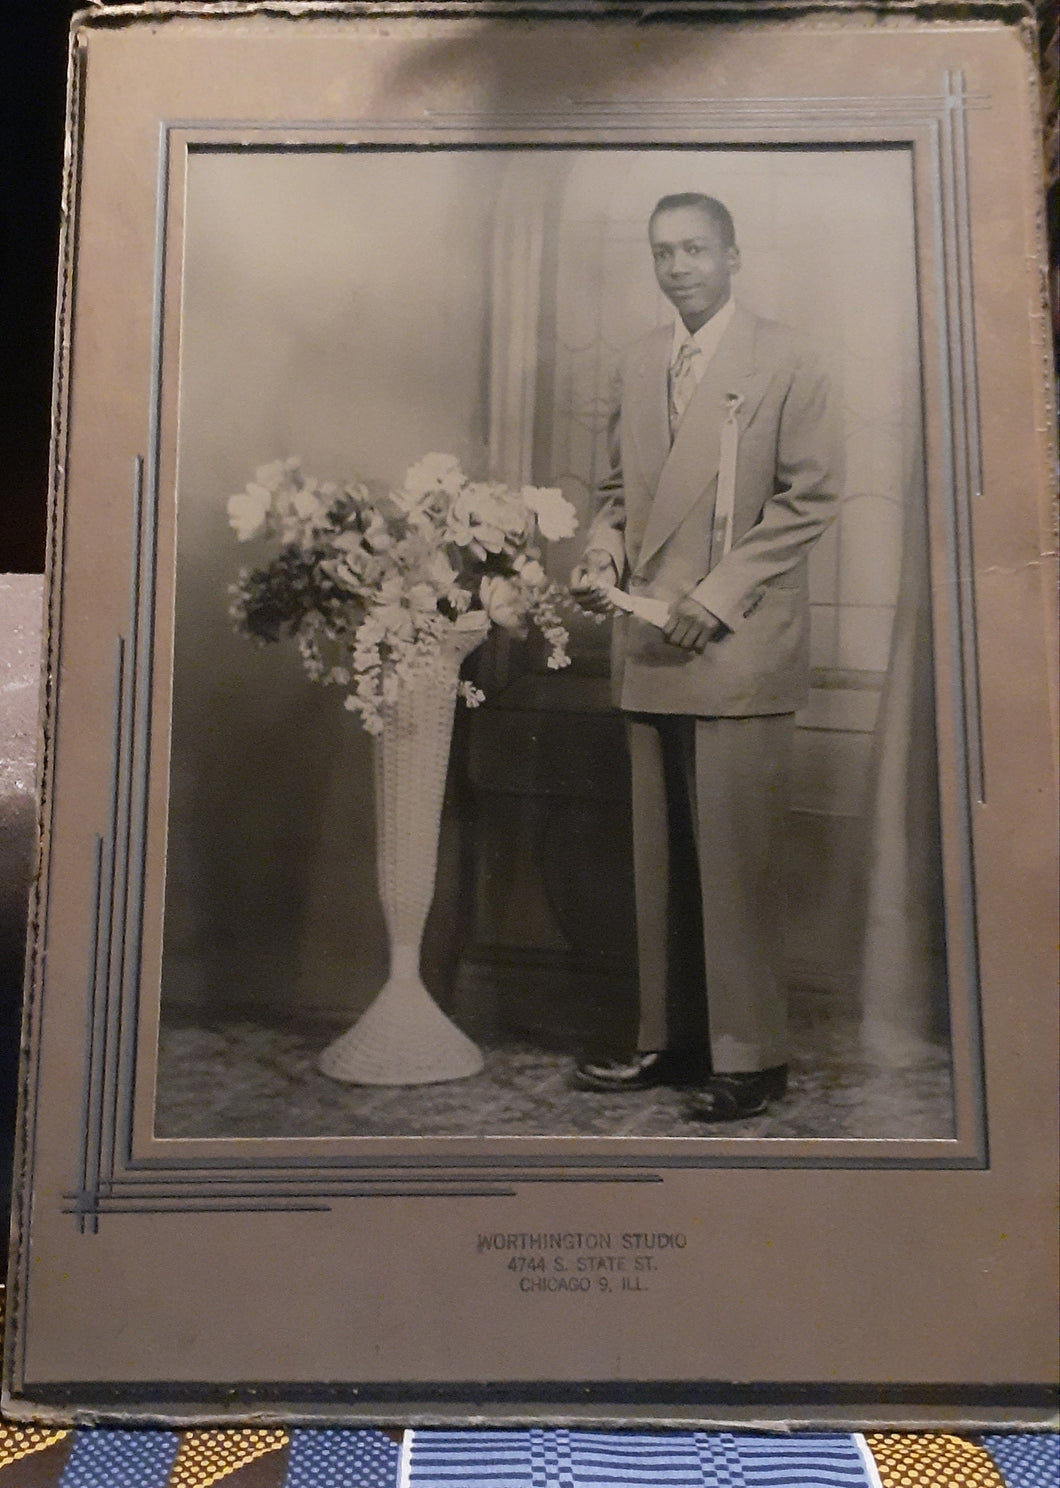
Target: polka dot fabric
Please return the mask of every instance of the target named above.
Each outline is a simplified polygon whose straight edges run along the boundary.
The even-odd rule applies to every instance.
[[[1008,1488],[990,1454],[977,1443],[952,1435],[868,1434],[866,1441],[876,1465],[882,1488]]]
[[[212,1488],[237,1471],[269,1454],[281,1451],[287,1445],[288,1433],[282,1430],[223,1430],[191,1431],[183,1434],[166,1488]]]
[[[179,1446],[179,1435],[173,1431],[97,1429],[78,1431],[59,1482],[60,1488],[169,1488],[170,1470]]]
[[[1060,1481],[1060,1434],[1051,1433],[1028,1433],[988,1434],[978,1439],[1001,1470],[1009,1488],[1056,1488]]]
[[[64,1440],[70,1433],[64,1430],[48,1430],[31,1427],[0,1427],[0,1469],[38,1453]]]
[[[397,1488],[399,1455],[398,1445],[381,1432],[373,1430],[307,1430],[292,1432],[287,1475],[283,1488]]]

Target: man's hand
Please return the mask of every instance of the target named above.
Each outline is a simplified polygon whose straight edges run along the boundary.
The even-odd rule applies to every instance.
[[[614,607],[603,592],[618,583],[618,573],[611,555],[602,550],[595,549],[587,552],[571,573],[570,588],[572,595],[582,608],[593,613],[611,613]]]
[[[687,597],[672,606],[669,619],[663,631],[666,640],[683,649],[701,653],[710,642],[719,640],[729,629],[719,618],[691,597]]]

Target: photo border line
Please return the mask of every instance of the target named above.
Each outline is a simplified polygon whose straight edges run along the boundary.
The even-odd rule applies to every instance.
[[[976,803],[985,803],[978,646],[975,625],[975,580],[971,524],[972,506],[983,490],[980,419],[976,357],[970,229],[970,198],[967,163],[966,107],[963,74],[948,73],[948,107],[944,117],[945,163],[953,198],[952,282],[957,305],[953,320],[953,366],[957,367],[959,405],[964,415],[956,432],[957,479],[964,498],[953,503],[957,523],[958,565],[961,592],[967,608],[961,612],[970,784]]]
[[[909,126],[937,121],[951,103],[948,88],[937,94],[849,95],[800,98],[652,100],[646,99],[622,104],[576,99],[561,107],[536,110],[426,111],[418,118],[302,119],[279,122],[258,117],[235,118],[173,117],[164,126],[172,133],[249,131],[278,136],[287,134],[358,135],[344,144],[349,151],[365,147],[364,133],[381,132],[394,150],[431,148],[419,135],[459,134],[468,148],[503,148],[504,141],[491,138],[519,133],[546,135],[553,148],[564,148],[572,142],[556,135],[621,130],[642,133],[647,129],[680,132],[679,148],[739,148],[739,142],[714,145],[686,140],[689,129],[758,127],[774,131],[778,124],[813,131],[843,122],[855,125],[899,125],[902,132],[892,143],[905,142]],[[238,145],[194,141],[194,149],[276,149],[276,142],[257,144],[242,139]],[[991,109],[990,96],[964,91],[960,93],[962,111]],[[664,138],[644,146],[672,148],[676,142]],[[777,149],[803,147],[803,141],[776,142]],[[600,149],[614,148],[612,140],[597,142]],[[397,132],[415,137],[408,141],[393,139]],[[436,148],[452,148],[450,141],[442,141]],[[299,142],[291,142],[290,149],[300,149]]]
[[[143,566],[142,535],[144,516],[143,461],[138,456],[133,465],[133,540],[130,564],[130,608],[128,633],[115,636],[108,819],[105,832],[94,837],[92,891],[93,913],[87,1000],[86,1056],[80,1134],[82,1184],[77,1194],[80,1230],[96,1233],[96,1215],[113,1182],[122,1116],[122,1023],[128,978],[126,973],[130,843],[133,829],[136,747],[133,731],[136,717],[136,691],[140,652],[136,596]]]
[[[963,135],[964,78],[958,71],[946,72],[945,108],[932,130],[932,158],[935,175],[936,295],[940,319],[938,350],[942,421],[944,508],[948,565],[953,580],[950,619],[951,670],[949,680],[954,719],[955,794],[958,816],[962,941],[968,969],[969,1054],[975,1077],[972,1082],[974,1131],[985,1167],[989,1166],[989,1142],[985,1104],[981,986],[973,820],[975,800],[983,801],[981,701],[975,621],[974,563],[971,540],[971,508],[980,488],[970,482],[979,465],[971,452],[980,446],[979,405],[975,364],[966,360],[974,351],[974,318],[970,279],[970,206],[966,152],[956,145],[954,135]]]
[[[81,1156],[80,1193],[98,1193],[99,1168],[90,1135],[93,1119],[93,1098],[96,1081],[97,1022],[99,1014],[97,959],[102,917],[103,853],[103,837],[97,833],[93,846],[93,910],[89,956],[91,968],[86,1003],[86,1056],[81,1113]],[[88,1215],[79,1224],[83,1234]]]
[[[99,1194],[104,1163],[105,1140],[104,1131],[108,1103],[106,1097],[110,1026],[110,977],[113,937],[117,803],[121,787],[117,766],[123,755],[123,703],[127,677],[127,651],[122,637],[117,637],[112,734],[116,767],[112,774],[108,831],[95,837],[94,866],[99,877],[94,877],[96,922],[93,928],[93,958],[89,996],[91,1059],[86,1066],[86,1105],[88,1116],[83,1144],[83,1164],[89,1192]]]

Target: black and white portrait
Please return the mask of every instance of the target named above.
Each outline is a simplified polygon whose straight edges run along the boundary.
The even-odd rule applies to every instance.
[[[175,640],[156,1130],[160,1137],[445,1135],[944,1138],[953,1134],[911,156],[903,147],[630,148],[194,150],[188,160],[182,288]],[[254,647],[231,624],[230,586],[261,554],[232,530],[228,501],[261,471],[295,459],[320,482],[400,489],[410,467],[445,454],[473,481],[561,495],[578,516],[574,536],[541,534],[540,564],[551,583],[568,589],[569,666],[493,608],[490,634],[464,660],[438,825],[436,874],[416,971],[432,1001],[481,1057],[436,1078],[356,1079],[320,1055],[361,1018],[394,969],[382,903],[374,741],[336,687],[310,680],[294,642]]]

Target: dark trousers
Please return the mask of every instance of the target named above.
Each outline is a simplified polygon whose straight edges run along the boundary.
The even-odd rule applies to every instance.
[[[716,1073],[753,1071],[787,1061],[787,1006],[783,950],[783,884],[794,723],[793,714],[730,718],[628,714],[627,729],[632,771],[634,859],[640,992],[639,1049],[675,1048],[708,1058]]]

